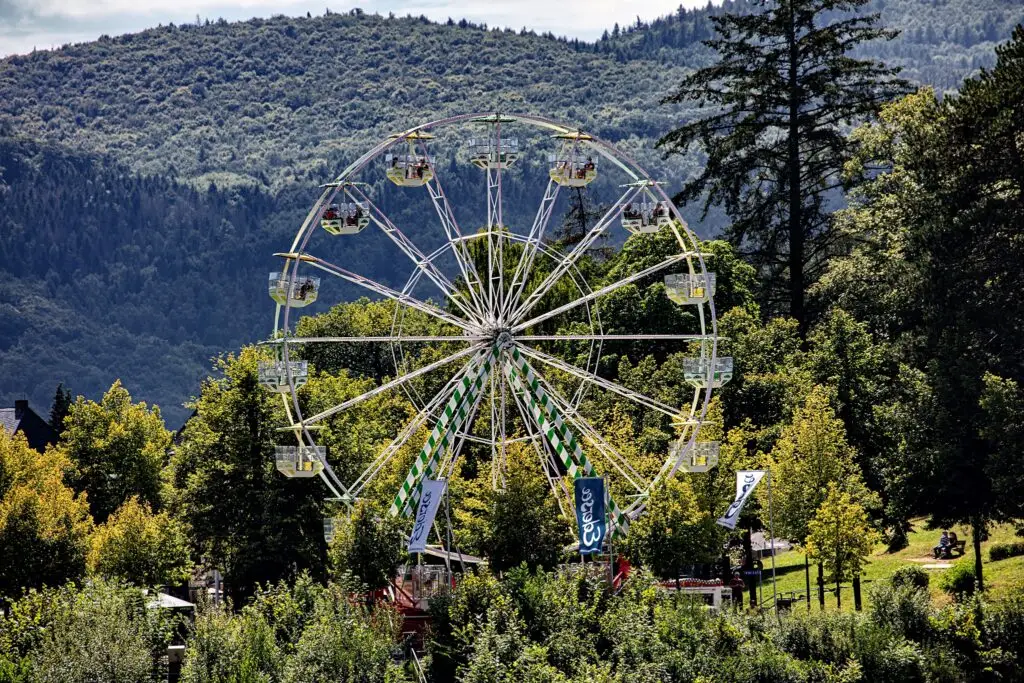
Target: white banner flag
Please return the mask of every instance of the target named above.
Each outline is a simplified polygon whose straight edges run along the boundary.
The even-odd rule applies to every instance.
[[[422,481],[421,496],[416,514],[414,527],[409,539],[408,552],[413,553],[419,553],[425,551],[427,539],[446,487],[446,480],[434,480],[426,479]]]
[[[767,471],[750,471],[743,470],[737,471],[736,496],[723,516],[717,520],[718,524],[731,530],[734,529],[743,508],[753,491],[765,475]]]

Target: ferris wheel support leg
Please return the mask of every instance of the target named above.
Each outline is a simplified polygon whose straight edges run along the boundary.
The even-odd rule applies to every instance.
[[[547,480],[563,517],[570,522],[573,518],[573,508],[574,504],[573,495],[558,472],[559,463],[551,449],[549,443],[537,429],[529,407],[524,401],[523,395],[516,391],[510,392],[530,439],[532,445],[538,456],[541,469]],[[504,379],[505,374],[501,373]]]
[[[562,458],[569,475],[574,479],[584,476],[597,476],[596,470],[587,458],[571,430],[564,424],[557,409],[537,379],[532,369],[514,346],[511,351],[511,358],[504,363],[504,370],[514,389],[522,393],[530,409],[531,416],[554,449]],[[616,503],[613,497],[609,496],[609,509],[612,522],[614,537],[620,537],[628,533],[629,520]]]
[[[412,498],[418,499],[418,491],[421,480],[433,472],[443,453],[451,444],[453,434],[466,419],[471,411],[466,409],[467,404],[474,404],[482,394],[480,390],[486,381],[494,360],[500,349],[495,345],[485,354],[480,354],[475,363],[475,368],[462,378],[442,414],[413,464],[392,504],[390,511],[394,517],[405,512]]]
[[[548,394],[551,400],[558,408],[565,420],[578,430],[583,437],[591,442],[595,448],[615,470],[639,492],[645,491],[646,487],[640,484],[642,477],[624,457],[602,437],[596,429],[588,423],[578,411],[547,382],[538,376],[539,383]]]
[[[347,194],[355,201],[366,204],[369,209],[370,218],[379,229],[386,234],[413,263],[420,270],[441,290],[445,297],[461,310],[469,319],[479,322],[479,312],[470,309],[463,300],[463,296],[454,285],[422,252],[390,219],[382,210],[373,203],[367,195],[356,188],[352,188],[358,197],[346,190]]]
[[[358,496],[363,490],[379,473],[384,466],[415,434],[427,421],[431,413],[441,407],[451,396],[459,384],[475,367],[474,362],[471,361],[452,377],[447,384],[424,408],[411,418],[402,431],[370,464],[357,479],[351,488],[351,495]]]
[[[526,315],[593,244],[608,227],[621,213],[624,207],[632,201],[642,188],[634,187],[629,187],[609,209],[580,242],[558,263],[554,269],[529,296],[523,304],[516,308],[511,316],[513,320],[517,320]]]

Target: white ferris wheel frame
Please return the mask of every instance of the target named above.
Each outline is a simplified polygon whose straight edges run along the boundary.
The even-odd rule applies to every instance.
[[[419,411],[352,483],[342,482],[325,459],[321,477],[336,500],[353,503],[391,458],[435,417],[496,341],[495,330],[502,329],[502,358],[513,348],[537,379],[559,425],[577,432],[589,451],[636,489],[622,511],[634,520],[643,510],[648,492],[663,478],[674,476],[695,444],[710,405],[718,340],[714,297],[695,305],[701,334],[605,335],[593,301],[629,284],[682,262],[712,292],[711,280],[697,239],[665,191],[634,160],[610,143],[571,126],[540,116],[486,112],[447,117],[416,126],[376,144],[327,184],[304,220],[287,253],[282,272],[292,289],[299,280],[300,262],[398,303],[389,335],[361,337],[289,337],[292,302],[276,303],[272,344],[278,346],[290,391],[282,396],[289,424],[280,431],[293,431],[299,445],[316,446],[313,432],[318,422],[384,392],[401,388]],[[427,132],[463,123],[491,123],[501,151],[501,124],[509,122],[529,125],[574,138],[573,151],[580,145],[627,174],[626,190],[567,254],[547,248],[543,238],[561,186],[550,179],[527,235],[511,232],[503,223],[502,166],[487,169],[487,228],[469,235],[462,232],[423,140]],[[536,420],[531,418],[530,397],[510,390],[509,381],[517,378],[497,368],[470,408],[469,418],[452,432],[454,441],[439,463],[434,476],[450,475],[465,442],[469,440],[492,447],[492,486],[501,487],[506,479],[504,449],[516,441],[532,443],[564,515],[571,493],[558,473],[558,462]],[[319,343],[335,344],[368,343],[390,344],[397,377],[316,415],[304,416],[289,358],[290,347]],[[689,406],[675,407],[597,375],[603,342],[650,340],[698,342],[708,375],[705,388],[695,388]],[[575,263],[620,217],[623,208],[646,191],[669,208],[673,221],[670,227],[681,252],[593,291]],[[432,175],[424,184],[448,242],[427,255],[354,183],[358,173],[394,146],[419,144]],[[368,207],[371,220],[409,260],[414,270],[400,291],[311,255],[307,249],[323,212],[340,195]],[[681,430],[685,446],[669,457],[653,479],[643,477],[578,411],[585,390],[598,387],[636,405],[668,415]],[[403,369],[402,343],[462,342],[467,347],[414,370]],[[535,324],[583,306],[591,329],[588,334],[522,335]],[[535,341],[590,341],[590,354],[585,369],[529,346]],[[410,308],[461,330],[461,335],[403,335],[403,318]],[[410,388],[410,381],[463,360],[439,394],[427,401]],[[532,312],[548,291],[563,280],[572,283],[580,297],[539,315]],[[581,381],[572,398],[563,397],[536,370],[537,366],[554,368]],[[491,432],[490,439],[469,433],[485,393],[490,393]],[[467,248],[471,240],[487,239],[487,288]],[[511,281],[506,287],[503,242],[518,241],[524,245]],[[412,294],[423,277],[439,289],[449,306],[445,309]],[[525,291],[537,255],[551,259],[555,267],[534,289]],[[459,290],[435,263],[440,257],[454,257],[469,296]],[[507,403],[513,403],[528,433],[512,438],[506,432]],[[502,415],[500,425],[495,418],[499,393]]]

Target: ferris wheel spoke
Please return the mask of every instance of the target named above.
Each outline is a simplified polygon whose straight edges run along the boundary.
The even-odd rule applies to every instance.
[[[463,342],[467,343],[484,341],[489,338],[479,335],[438,335],[410,336],[396,335],[394,336],[375,336],[341,337],[330,336],[320,337],[287,337],[259,342],[259,345],[280,345],[285,344],[294,345],[325,343],[413,343],[442,342]]]
[[[547,354],[517,343],[518,350],[524,355],[570,374],[582,380],[596,385],[630,400],[637,404],[659,411],[674,419],[678,418],[681,410],[665,403],[649,397],[572,365]]]
[[[467,322],[428,303],[406,294],[401,293],[363,276],[327,262],[320,258],[309,255],[303,255],[302,259],[308,262],[312,266],[336,276],[340,278],[415,309],[465,330],[470,331],[474,328]]]
[[[433,163],[423,148],[423,155],[431,169],[431,179],[424,183],[429,196],[451,246],[453,255],[457,262],[470,294],[476,304],[476,309],[482,318],[487,310],[482,298],[484,294],[481,281],[474,262],[469,252],[455,216],[446,196]]]
[[[359,195],[357,196],[346,190],[353,200],[363,203],[369,208],[370,218],[379,229],[386,234],[426,277],[432,281],[444,294],[446,298],[456,306],[470,319],[479,321],[479,312],[471,308],[472,304],[467,304],[465,297],[455,286],[391,220],[383,211],[372,202],[368,196],[357,188],[351,190]]]
[[[558,334],[550,335],[526,335],[515,338],[522,343],[534,343],[540,341],[653,341],[653,340],[694,342],[707,340],[710,336],[694,334]]]
[[[592,245],[643,188],[630,186],[606,212],[581,241],[564,258],[559,261],[554,269],[513,313],[510,320],[519,320],[530,311]]]
[[[502,301],[502,316],[507,319],[514,304],[518,301],[527,282],[529,273],[537,253],[542,243],[544,233],[551,216],[561,186],[553,180],[549,179],[548,183],[526,240],[511,281]]]
[[[512,331],[520,331],[561,314],[574,309],[583,304],[587,303],[655,273],[673,265],[687,258],[688,254],[683,253],[672,256],[655,265],[651,266],[563,305],[523,322],[515,324]]]
[[[360,475],[352,487],[352,495],[357,497],[371,481],[376,478],[381,470],[416,433],[424,426],[431,415],[451,398],[457,386],[470,372],[474,367],[475,360],[472,360],[464,366],[451,378],[443,389],[421,410],[408,421],[401,433],[388,445]]]
[[[406,383],[411,380],[424,375],[434,370],[480,350],[484,345],[476,344],[469,348],[448,356],[416,370],[401,376],[327,410],[323,411],[303,420],[304,425],[314,424],[326,418],[343,411],[375,396]]]

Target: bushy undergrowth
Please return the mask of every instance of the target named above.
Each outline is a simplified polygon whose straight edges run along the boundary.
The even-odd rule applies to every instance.
[[[955,597],[961,597],[973,595],[976,589],[976,578],[973,567],[969,562],[959,561],[943,574],[941,586],[943,590]]]
[[[617,594],[611,595],[599,573],[578,567],[550,574],[513,570],[500,580],[486,573],[465,577],[454,592],[433,601],[426,670],[430,683],[963,683],[1024,680],[1024,593],[994,604],[970,595],[941,608],[930,602],[926,591],[903,579],[873,586],[869,611],[857,613],[795,611],[787,614],[709,613],[700,605],[658,589],[650,577],[639,571]],[[188,648],[182,679],[188,683],[332,681],[390,683],[415,680],[411,667],[397,663],[401,621],[389,605],[366,606],[349,583],[321,585],[303,576],[293,585],[267,587],[240,610],[203,605],[187,635]],[[160,661],[173,625],[156,610],[148,610],[138,590],[99,582],[80,589],[72,586],[30,594],[10,607],[10,616],[0,619],[0,683],[165,680]]]
[[[1012,542],[1010,543],[997,543],[992,545],[989,550],[989,561],[994,562],[1022,555],[1024,555],[1024,542]]]

